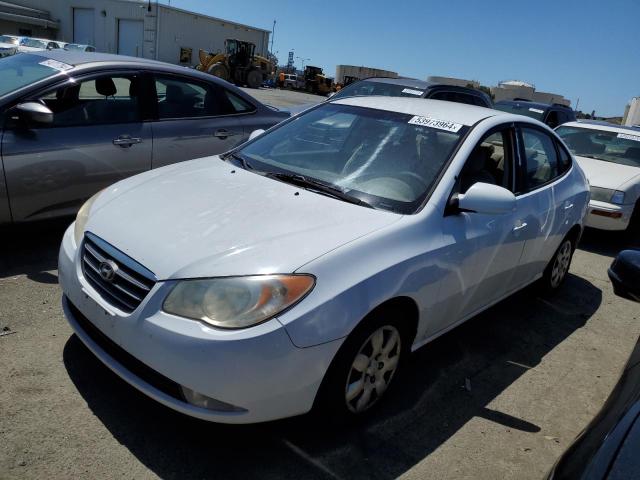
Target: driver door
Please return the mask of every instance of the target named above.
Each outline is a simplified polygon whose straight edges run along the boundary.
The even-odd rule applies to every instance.
[[[518,211],[497,215],[472,212],[446,213],[443,219],[443,239],[445,243],[442,258],[444,268],[449,271],[440,289],[439,303],[446,311],[444,315],[438,316],[440,323],[431,325],[425,334],[426,338],[473,315],[510,292],[511,281],[517,269],[524,245],[520,233]],[[474,183],[481,182],[499,185],[513,191],[514,187],[515,131],[512,124],[491,129],[476,146],[459,175],[453,194],[464,194]]]

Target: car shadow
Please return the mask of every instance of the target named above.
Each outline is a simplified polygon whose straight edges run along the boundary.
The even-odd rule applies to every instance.
[[[614,258],[620,251],[631,248],[640,248],[640,228],[631,229],[627,231],[609,231],[586,228],[579,244],[577,248],[593,253]]]
[[[0,278],[22,275],[26,275],[30,279],[39,283],[54,284],[58,283],[57,274],[50,271],[57,270],[58,252],[64,232],[72,220],[68,218],[7,226],[0,228]]]
[[[395,478],[421,461],[474,417],[481,417],[509,428],[531,433],[540,432],[540,427],[528,421],[487,407],[489,403],[586,322],[598,308],[602,300],[602,292],[585,279],[570,274],[560,292],[554,298],[541,298],[534,287],[527,288],[432,342],[412,355],[394,393],[369,418],[353,424],[336,426],[332,419],[307,416],[256,425],[236,426],[214,424],[183,416],[151,400],[121,380],[94,357],[74,335],[66,343],[63,354],[64,363],[70,377],[91,410],[103,423],[116,439],[153,472],[163,478],[278,478]]]

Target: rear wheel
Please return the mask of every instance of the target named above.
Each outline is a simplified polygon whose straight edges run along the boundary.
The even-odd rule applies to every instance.
[[[553,292],[557,291],[564,281],[569,270],[574,250],[574,246],[573,241],[569,238],[565,238],[559,246],[550,262],[544,272],[541,282],[543,289],[548,292]]]
[[[316,410],[323,413],[323,421],[359,417],[368,412],[388,393],[393,384],[408,352],[411,336],[403,326],[408,323],[394,317],[394,310],[386,309],[371,316],[352,332],[339,351],[327,372],[316,401]]]
[[[248,73],[247,78],[247,83],[248,87],[253,88],[259,88],[262,82],[262,73],[258,70],[253,70]]]

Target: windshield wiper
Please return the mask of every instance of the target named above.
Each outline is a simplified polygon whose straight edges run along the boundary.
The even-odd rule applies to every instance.
[[[246,157],[240,155],[234,152],[230,152],[226,154],[225,154],[223,159],[225,160],[228,158],[232,158],[236,160],[240,161],[242,167],[246,170],[254,170],[254,167],[250,164],[246,158]]]
[[[371,204],[347,193],[335,186],[300,174],[273,172],[270,172],[265,174],[268,178],[274,178],[309,190],[318,192],[346,202],[369,208],[374,208]]]

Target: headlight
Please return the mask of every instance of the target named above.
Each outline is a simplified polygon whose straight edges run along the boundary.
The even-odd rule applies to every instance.
[[[615,191],[611,197],[611,198],[610,202],[614,204],[621,205],[624,203],[625,193],[621,191]]]
[[[85,226],[87,222],[91,208],[93,204],[102,191],[102,190],[88,199],[82,206],[78,212],[75,222],[74,231],[74,236],[76,247],[80,245],[84,232]]]
[[[619,205],[624,203],[625,192],[605,188],[590,186],[591,194],[591,199],[593,200],[611,203]]]
[[[309,275],[255,275],[257,276],[230,277],[196,280],[187,280],[179,281],[164,301],[163,310],[168,313],[203,321],[216,327],[232,329],[245,328],[266,321],[301,300],[314,287],[315,279]]]

